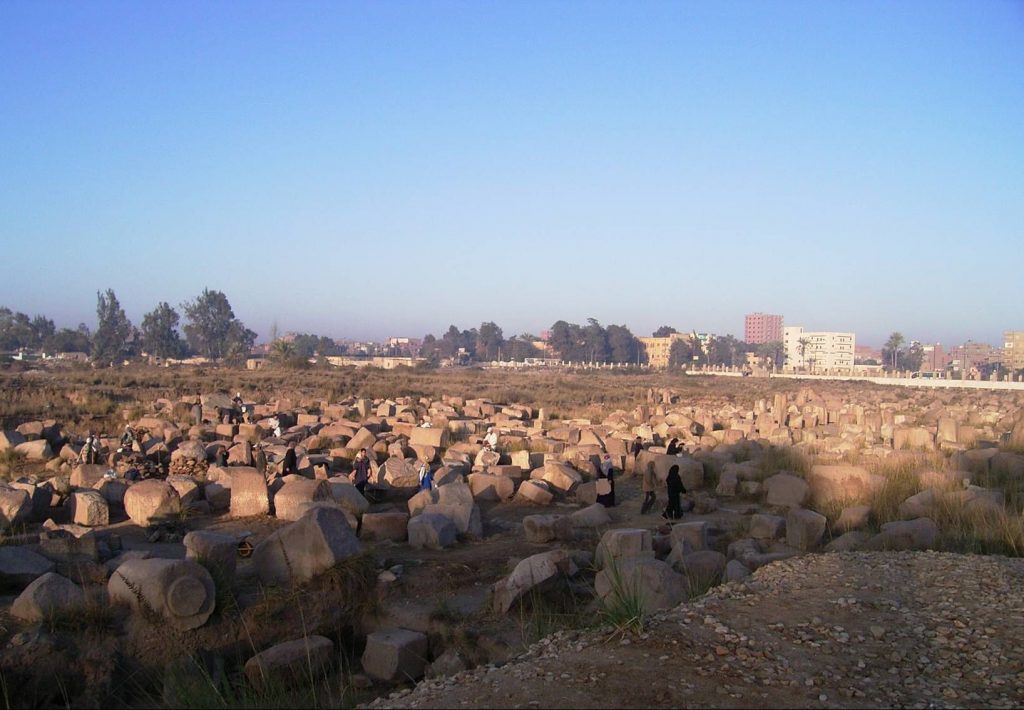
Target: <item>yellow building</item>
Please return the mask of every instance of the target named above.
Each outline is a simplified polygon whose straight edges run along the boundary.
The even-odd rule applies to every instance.
[[[690,336],[683,333],[673,333],[668,336],[662,337],[639,337],[638,339],[643,353],[643,357],[650,366],[660,368],[668,367],[669,363],[671,348],[672,344],[678,340],[689,340]]]

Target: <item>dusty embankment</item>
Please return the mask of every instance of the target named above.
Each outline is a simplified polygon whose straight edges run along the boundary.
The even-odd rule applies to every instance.
[[[640,707],[663,706],[712,707],[888,707],[1020,707],[1024,700],[1024,560],[929,552],[819,554],[784,560],[759,569],[747,580],[717,587],[702,598],[651,617],[642,636],[616,634],[611,628],[584,632],[562,632],[531,647],[525,654],[500,667],[486,666],[448,678],[422,682],[414,688],[376,701],[370,707]]]

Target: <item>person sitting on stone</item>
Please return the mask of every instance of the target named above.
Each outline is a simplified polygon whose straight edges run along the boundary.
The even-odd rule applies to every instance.
[[[498,440],[498,435],[494,429],[494,427],[489,427],[483,441],[484,445],[491,450],[497,450]]]
[[[298,474],[297,461],[297,456],[294,442],[289,442],[288,447],[285,453],[282,464],[282,475]]]
[[[600,503],[605,507],[614,507],[615,503],[615,498],[614,481],[612,473],[613,467],[610,455],[606,453],[603,458],[601,464],[598,469],[596,502]]]
[[[680,452],[680,450],[678,438],[674,437],[669,441],[666,451],[666,454],[672,456],[678,455]]]
[[[225,467],[227,464],[227,451],[225,447],[221,445],[217,447],[214,456],[214,462],[216,466],[221,467]]]

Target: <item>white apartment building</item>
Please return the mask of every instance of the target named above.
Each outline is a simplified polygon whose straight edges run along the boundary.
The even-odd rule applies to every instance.
[[[812,372],[822,372],[843,369],[852,369],[854,364],[855,334],[846,332],[831,332],[805,331],[802,326],[787,326],[782,329],[785,359],[785,367],[791,370],[804,370]]]

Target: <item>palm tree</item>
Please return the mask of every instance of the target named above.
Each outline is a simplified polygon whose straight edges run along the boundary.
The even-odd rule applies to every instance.
[[[288,360],[295,356],[296,350],[293,342],[277,339],[271,345],[271,358],[279,362],[283,362]]]
[[[810,344],[810,340],[805,337],[798,340],[798,346],[800,354],[801,362],[802,367],[805,362],[805,357],[807,348]]]
[[[885,345],[885,349],[891,353],[892,357],[892,369],[896,371],[898,359],[900,351],[905,340],[900,332],[893,332],[889,337]]]

